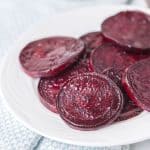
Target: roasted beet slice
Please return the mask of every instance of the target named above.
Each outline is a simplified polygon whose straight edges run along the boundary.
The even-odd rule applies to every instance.
[[[135,103],[130,99],[126,93],[126,92],[123,87],[121,83],[122,73],[124,72],[115,72],[115,70],[111,68],[112,69],[104,70],[103,74],[104,74],[113,80],[118,86],[121,90],[123,94],[124,100],[124,106],[122,110],[120,115],[119,116],[116,121],[121,121],[129,119],[138,115],[142,112],[142,109],[135,105]]]
[[[60,90],[59,87],[55,86],[55,83],[53,86],[53,77],[52,80],[49,76],[49,78],[41,78],[38,85],[38,91],[40,98],[42,104],[48,109],[53,112],[57,113],[56,104],[56,99],[58,91]]]
[[[56,104],[56,100],[59,92],[66,81],[70,79],[72,76],[77,75],[81,73],[87,72],[91,72],[90,71],[87,60],[85,59],[79,59],[81,60],[74,65],[68,68],[62,73],[55,77],[43,78],[40,79],[38,86],[38,90],[40,97],[40,99],[43,105],[45,106],[50,110],[56,113],[57,113]]]
[[[129,118],[139,114],[137,112],[141,112],[141,109],[136,106],[135,104],[131,103],[131,102],[130,98],[126,95],[121,83],[122,74],[123,74],[125,69],[137,61],[144,58],[149,57],[149,55],[145,55],[129,54],[122,50],[122,48],[112,44],[106,44],[108,45],[103,45],[103,46],[93,51],[92,55],[91,53],[90,64],[92,68],[92,69],[99,73],[103,73],[104,74],[113,80],[120,88],[123,93],[124,99],[125,102],[124,107],[120,116],[119,119],[120,120],[128,119]],[[127,109],[130,108],[129,110]],[[135,110],[136,112],[134,112]]]
[[[126,70],[123,76],[122,81],[124,87],[129,97],[140,107],[144,110],[150,111],[150,58],[139,61],[128,68]]]
[[[118,78],[119,80],[121,79],[121,75],[122,71],[128,67],[128,66],[132,64],[136,61],[133,54],[129,54],[123,51],[123,48],[112,44],[106,44],[94,50],[91,55],[90,60],[90,64],[92,69],[99,73],[107,72],[112,74],[112,76]]]
[[[19,57],[20,61],[21,64],[26,73],[33,77],[44,77],[53,76],[61,72],[62,71],[74,62],[79,58],[79,55],[83,52],[84,48],[84,43],[80,40],[70,37],[49,37],[51,38],[47,38],[35,41],[28,44],[21,52]]]
[[[110,124],[117,118],[121,111],[123,106],[123,97],[121,92],[117,85],[111,80],[105,76],[97,74],[98,73],[84,73],[86,74],[81,74],[77,76],[75,76],[71,79],[65,84],[60,92],[58,97],[57,104],[58,111],[63,120],[71,126],[71,127],[82,130],[88,130],[100,127],[101,126],[108,124]]]
[[[87,53],[88,52],[89,52],[96,48],[97,48],[102,45],[102,44],[106,42],[106,38],[105,40],[104,37],[101,33],[102,32],[92,32],[88,33],[80,37],[80,39],[84,41]]]
[[[128,47],[130,51],[134,50],[135,52],[135,49],[131,49],[136,47],[136,52],[146,51],[150,51],[150,16],[139,11],[123,11],[125,12],[121,12],[115,15],[110,17],[103,22],[102,27],[102,32],[105,37],[112,40],[113,41],[122,46]]]

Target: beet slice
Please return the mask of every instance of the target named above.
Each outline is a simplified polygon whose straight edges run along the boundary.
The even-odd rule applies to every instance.
[[[120,90],[114,82],[105,76],[97,74],[98,73],[86,73],[75,76],[66,83],[63,87],[59,94],[57,102],[57,108],[60,115],[62,119],[72,127],[77,129],[84,130],[89,130],[103,126],[107,124],[110,124],[117,118],[121,111],[123,106],[123,98],[122,94]]]
[[[124,106],[122,110],[120,115],[119,116],[116,121],[121,121],[129,119],[134,117],[140,114],[143,110],[139,107],[137,107],[133,101],[126,95],[125,90],[123,94],[124,96]]]
[[[90,65],[91,69],[98,73],[104,73],[107,75],[108,75],[115,80],[115,82],[121,81],[122,75],[122,74],[126,68],[138,61],[142,59],[144,59],[150,57],[150,55],[137,54],[129,53],[125,52],[122,47],[120,47],[111,43],[107,44],[104,44],[100,47],[96,49],[91,53],[90,60]]]
[[[102,45],[102,44],[106,42],[106,38],[105,40],[104,37],[101,32],[92,32],[88,33],[84,35],[83,35],[79,38],[84,41],[86,49],[87,52],[91,52],[93,49],[97,48]]]
[[[139,52],[144,51],[150,51],[150,16],[142,12],[138,11],[125,11],[117,14],[108,18],[103,22],[102,27],[102,32],[105,37],[112,40],[113,41],[122,46],[124,46],[131,49],[128,50],[133,51]],[[136,48],[136,50],[134,49],[131,48]]]
[[[121,115],[120,115],[118,120],[123,120],[128,119],[139,114],[142,110],[134,104],[132,102],[128,96],[126,95],[121,82],[122,75],[127,67],[133,64],[137,61],[144,58],[149,57],[149,55],[145,55],[129,54],[122,50],[122,48],[112,44],[106,44],[93,51],[90,58],[90,64],[92,68],[95,72],[102,73],[109,77],[110,78],[118,85],[121,90],[123,94],[125,103]],[[128,109],[129,108],[131,109]]]
[[[90,60],[90,65],[93,70],[99,73],[107,72],[112,74],[115,79],[116,77],[116,80],[121,80],[121,74],[128,66],[132,64],[136,61],[135,58],[137,57],[134,57],[135,55],[130,54],[123,51],[123,48],[112,44],[106,44],[94,50],[91,55]]]
[[[115,82],[121,90],[123,94],[124,100],[124,106],[122,110],[120,115],[119,116],[116,121],[121,121],[129,119],[138,115],[142,112],[142,109],[137,106],[136,105],[128,96],[121,83],[122,73],[124,72],[115,72],[115,70],[111,68],[112,69],[104,70],[103,74],[107,76]]]
[[[70,65],[75,62],[84,49],[84,43],[80,40],[70,37],[49,37],[51,38],[46,38],[29,43],[21,52],[19,57],[21,65],[27,74],[33,77],[45,77],[52,76],[56,75],[62,71]]]
[[[139,61],[128,68],[126,70],[123,76],[122,81],[124,87],[129,97],[140,107],[144,110],[150,111],[150,58]]]
[[[68,80],[73,76],[77,75],[81,73],[88,72],[90,72],[88,61],[89,60],[83,59],[79,59],[81,60],[74,65],[68,68],[62,73],[55,77],[43,78],[40,79],[38,86],[38,90],[40,97],[41,103],[46,107],[53,112],[57,113],[56,105],[56,101],[58,94],[60,91],[62,87],[67,81]]]

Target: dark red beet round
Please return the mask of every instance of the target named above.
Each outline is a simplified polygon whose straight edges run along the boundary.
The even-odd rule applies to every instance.
[[[105,41],[103,34],[102,36],[101,32],[92,32],[88,33],[80,37],[80,39],[84,41],[87,53],[88,52],[89,52],[96,48],[97,48],[102,45],[102,44],[106,42],[106,39]]]
[[[41,102],[45,107],[53,112],[57,113],[56,104],[56,97],[59,89],[60,88],[56,86],[56,87],[53,86],[51,82],[52,82],[52,79],[50,78],[41,78],[38,85],[38,91],[40,98]]]
[[[144,110],[150,111],[150,58],[139,61],[128,68],[126,70],[123,76],[122,81],[124,87],[129,97],[140,107]]]
[[[45,77],[52,76],[56,75],[62,71],[74,62],[79,58],[79,55],[83,52],[84,48],[84,43],[80,40],[70,37],[49,37],[51,38],[47,38],[35,41],[30,43],[21,51],[19,59],[22,66],[26,73],[33,77]]]
[[[115,72],[115,70],[113,69],[107,69],[109,70],[104,70],[103,74],[104,74],[114,81],[118,86],[121,90],[123,94],[124,100],[124,106],[122,110],[120,115],[119,116],[116,121],[121,121],[129,119],[138,115],[143,111],[137,106],[133,102],[127,95],[125,90],[124,90],[122,85],[121,83],[122,73],[124,72]]]
[[[122,46],[124,46],[130,48],[136,48],[136,52],[147,51],[149,51],[150,49],[150,16],[142,12],[136,11],[124,11],[126,12],[121,12],[115,15],[110,17],[103,22],[102,27],[102,32],[105,37],[112,40],[113,41]],[[129,49],[130,51],[134,50],[135,52],[135,49]]]
[[[120,90],[113,81],[108,78],[105,76],[94,73],[84,73],[86,74],[81,74],[77,76],[75,76],[65,84],[59,94],[57,102],[57,108],[59,113],[63,120],[71,126],[71,127],[83,130],[88,130],[100,127],[101,126],[108,124],[110,124],[117,118],[121,111],[123,106],[123,99],[122,94]]]
[[[109,74],[109,71],[112,75],[113,76],[119,78],[119,80],[121,79],[121,75],[122,71],[128,67],[128,66],[132,64],[136,61],[134,57],[134,55],[131,55],[122,50],[124,48],[111,44],[106,44],[98,48],[93,51],[90,58],[90,62],[91,68],[93,68],[96,72],[101,73],[105,72],[106,70]]]
[[[57,113],[56,105],[56,101],[58,94],[62,87],[72,76],[77,75],[81,73],[88,72],[90,71],[87,60],[85,59],[83,59],[81,60],[73,66],[71,66],[68,68],[62,73],[55,77],[43,78],[40,79],[38,87],[38,91],[40,96],[40,99],[43,105],[45,106],[50,110],[56,113]]]
[[[150,55],[145,55],[139,54],[141,55],[136,54],[128,53],[123,50],[122,49],[124,48],[111,44],[104,44],[104,45],[96,49],[91,53],[90,60],[90,65],[91,69],[98,73],[103,73],[111,77],[116,83],[121,81],[122,75],[122,74],[127,67],[133,64],[137,61],[150,57]]]

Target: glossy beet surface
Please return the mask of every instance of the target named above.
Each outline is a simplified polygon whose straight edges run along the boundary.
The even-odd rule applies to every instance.
[[[126,70],[123,77],[122,82],[127,93],[132,100],[140,107],[144,110],[150,111],[150,58],[139,61],[128,68]]]
[[[136,52],[141,51],[150,51],[150,16],[141,12],[137,11],[124,11],[126,12],[121,12],[115,15],[108,18],[103,22],[102,27],[102,32],[104,36],[120,45],[125,46],[129,48],[136,48],[136,51]],[[130,49],[130,51],[135,50],[135,49]]]
[[[142,110],[134,104],[126,94],[126,93],[123,88],[121,81],[122,75],[127,67],[133,64],[137,61],[141,59],[143,59],[149,56],[133,54],[126,53],[126,52],[122,50],[122,48],[115,45],[109,44],[105,45],[103,45],[103,46],[95,50],[91,55],[90,62],[91,62],[91,66],[96,72],[105,74],[107,76],[110,78],[118,85],[122,92],[124,97],[124,107],[120,116],[118,120],[123,120],[128,119],[137,115],[141,112],[142,112]]]
[[[74,77],[64,85],[58,97],[57,106],[59,113],[63,120],[67,122],[70,126],[83,130],[86,130],[99,127],[103,125],[110,124],[117,118],[121,111],[123,106],[123,98],[122,94],[120,90],[116,85],[115,83],[105,76],[94,73],[85,73]]]
[[[142,112],[142,109],[137,106],[128,96],[126,93],[126,91],[125,91],[121,82],[122,73],[124,72],[120,72],[120,74],[117,74],[117,72],[115,73],[114,69],[113,72],[111,68],[110,70],[107,71],[106,69],[103,73],[104,74],[113,80],[118,86],[121,90],[124,98],[124,106],[121,112],[121,113],[117,119],[117,121],[121,121],[129,119],[138,115]]]
[[[105,40],[104,37],[101,33],[102,32],[90,32],[86,34],[85,34],[79,38],[84,41],[86,49],[87,52],[91,52],[92,50],[97,48],[101,46],[102,44],[106,42],[106,38]]]
[[[80,40],[70,37],[49,37],[51,38],[47,38],[35,41],[30,43],[21,51],[19,59],[22,66],[26,73],[33,77],[45,77],[52,76],[56,75],[62,71],[77,60],[78,59],[80,54],[83,52],[84,48],[84,43]]]
[[[112,44],[106,44],[94,50],[91,55],[90,60],[91,68],[95,69],[93,70],[99,73],[107,72],[107,73],[112,75],[110,76],[114,76],[115,80],[119,80],[121,79],[121,75],[124,70],[129,66],[135,62],[136,60],[134,56],[129,54],[124,51],[123,52],[123,48]]]
[[[41,99],[41,101],[43,104],[45,106],[50,110],[54,112],[57,112],[56,105],[56,101],[58,94],[60,91],[62,87],[67,81],[68,80],[73,76],[77,75],[81,73],[89,72],[90,70],[88,65],[89,65],[86,59],[85,58],[81,60],[81,58],[77,63],[72,66],[71,66],[68,68],[63,72],[57,76],[56,77],[42,78],[40,79],[38,87],[38,91]]]

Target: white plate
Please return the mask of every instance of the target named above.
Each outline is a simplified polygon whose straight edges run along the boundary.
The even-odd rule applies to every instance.
[[[40,102],[37,93],[37,80],[34,80],[28,76],[21,70],[20,65],[18,61],[18,56],[20,51],[24,45],[33,40],[48,36],[55,35],[64,35],[73,36],[77,37],[87,32],[91,31],[100,30],[100,24],[105,18],[118,12],[123,10],[134,9],[139,9],[148,13],[150,12],[147,8],[143,9],[131,7],[123,6],[113,6],[109,7],[104,6],[102,7],[98,7],[88,8],[77,10],[72,12],[66,13],[48,18],[47,22],[43,22],[39,25],[34,26],[34,28],[28,32],[16,42],[15,46],[11,50],[11,51],[5,58],[2,64],[2,67],[0,71],[0,85],[1,91],[10,109],[21,122],[26,126],[32,130],[42,135],[58,141],[79,145],[94,146],[107,146],[127,144],[131,143],[136,142],[150,138],[150,113],[145,112],[138,116],[132,119],[111,125],[107,127],[94,131],[82,131],[74,130],[69,127],[55,114],[48,111]]]

